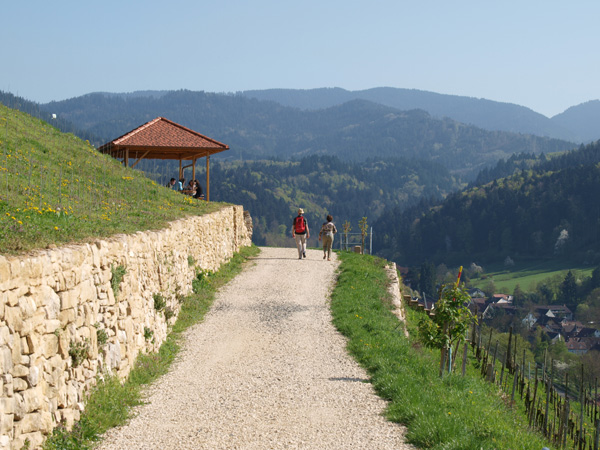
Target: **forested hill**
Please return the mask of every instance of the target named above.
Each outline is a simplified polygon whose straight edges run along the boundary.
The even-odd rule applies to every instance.
[[[435,119],[422,110],[405,111],[364,100],[356,100],[319,111],[304,111],[272,102],[255,100],[242,95],[211,94],[202,92],[176,91],[156,95],[123,97],[110,94],[92,94],[60,102],[53,102],[42,107],[102,138],[104,143],[158,116],[162,116],[228,144],[232,150],[222,156],[236,159],[291,158],[317,154],[337,156],[344,160],[361,161],[368,158],[413,157],[439,162],[451,170],[467,177],[474,177],[480,169],[516,152],[547,153],[566,150],[575,147],[571,142],[528,135],[486,130],[447,119]]]
[[[485,261],[533,257],[568,257],[580,263],[597,264],[600,260],[600,203],[597,198],[600,191],[600,141],[555,158],[541,158],[526,170],[517,169],[513,175],[448,196],[442,203],[431,205],[422,204],[403,212],[397,208],[385,211],[374,225],[380,232],[374,238],[376,248],[383,249],[382,255],[403,264],[414,264],[427,260],[438,262],[468,264],[474,260]]]
[[[544,154],[539,155],[520,153],[522,154],[515,154],[506,160],[502,159],[492,168],[486,168],[481,171],[471,186],[480,186],[496,179],[508,177],[519,171],[526,171],[533,170],[539,173],[550,171],[556,171],[583,165],[593,165],[600,161],[600,147],[597,142],[586,146],[581,146],[577,149],[554,155],[550,158]]]
[[[439,199],[460,188],[459,181],[439,164],[415,160],[398,159],[388,160],[371,160],[359,163],[343,161],[336,157],[313,155],[294,161],[278,161],[272,160],[239,162],[217,161],[211,162],[211,200],[224,201],[243,205],[252,215],[254,228],[253,241],[259,245],[285,245],[290,243],[290,226],[292,218],[299,206],[303,207],[310,224],[317,230],[328,214],[333,214],[339,229],[345,221],[352,223],[353,230],[358,231],[358,223],[363,216],[372,221],[388,206],[393,205],[403,209],[417,203],[422,196]],[[204,175],[202,169],[197,178],[203,181]],[[316,233],[311,244],[316,245]]]

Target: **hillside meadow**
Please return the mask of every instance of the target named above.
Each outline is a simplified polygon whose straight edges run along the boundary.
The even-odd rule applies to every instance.
[[[205,214],[219,209],[224,203],[209,203],[184,196],[157,184],[144,176],[142,172],[125,167],[118,161],[100,153],[92,146],[73,135],[62,133],[48,123],[0,104],[0,254],[16,254],[44,247],[87,241],[116,234],[163,228],[170,221],[191,215]]]
[[[517,284],[523,291],[531,291],[535,290],[536,286],[558,276],[562,281],[569,270],[573,271],[577,278],[591,277],[594,267],[590,266],[574,265],[568,261],[558,260],[542,260],[536,261],[517,262],[514,266],[506,267],[502,264],[490,265],[483,276],[477,279],[471,278],[471,286],[483,289],[492,281],[497,292],[512,294]]]

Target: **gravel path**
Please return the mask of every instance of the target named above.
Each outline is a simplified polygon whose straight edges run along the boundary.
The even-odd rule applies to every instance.
[[[365,373],[345,351],[345,340],[333,327],[328,306],[329,294],[335,280],[336,261],[322,261],[322,251],[310,250],[305,260],[298,260],[295,248],[263,248],[254,265],[246,269],[219,292],[212,309],[203,322],[188,330],[183,350],[171,370],[148,390],[147,403],[139,408],[136,416],[127,425],[108,432],[98,449],[320,449],[409,449],[403,438],[404,428],[386,421],[381,415],[386,403],[375,395]]]

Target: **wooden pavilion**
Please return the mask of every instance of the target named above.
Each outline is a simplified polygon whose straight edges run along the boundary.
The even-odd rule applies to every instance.
[[[210,155],[230,149],[228,145],[219,142],[185,127],[162,117],[158,118],[148,122],[116,139],[105,144],[98,148],[100,152],[108,154],[117,159],[122,159],[124,165],[129,166],[131,160],[135,160],[131,166],[133,168],[143,159],[179,160],[179,178],[183,178],[184,170],[192,166],[192,179],[195,179],[195,167],[197,159],[206,157],[206,179],[205,200],[209,201],[210,189]],[[190,163],[184,166],[184,161]]]

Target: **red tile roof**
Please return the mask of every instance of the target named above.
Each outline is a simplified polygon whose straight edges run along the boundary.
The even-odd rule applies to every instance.
[[[176,123],[161,117],[159,117],[112,141],[115,145],[130,146],[162,147],[193,148],[221,148],[226,149],[228,146]]]
[[[152,154],[147,155],[147,159],[168,159],[169,155],[174,159],[185,158],[192,155],[199,156],[221,152],[229,149],[229,146],[162,117],[157,118],[148,122],[116,139],[101,146],[98,150],[104,153],[111,153],[125,149],[144,151],[150,150]]]

